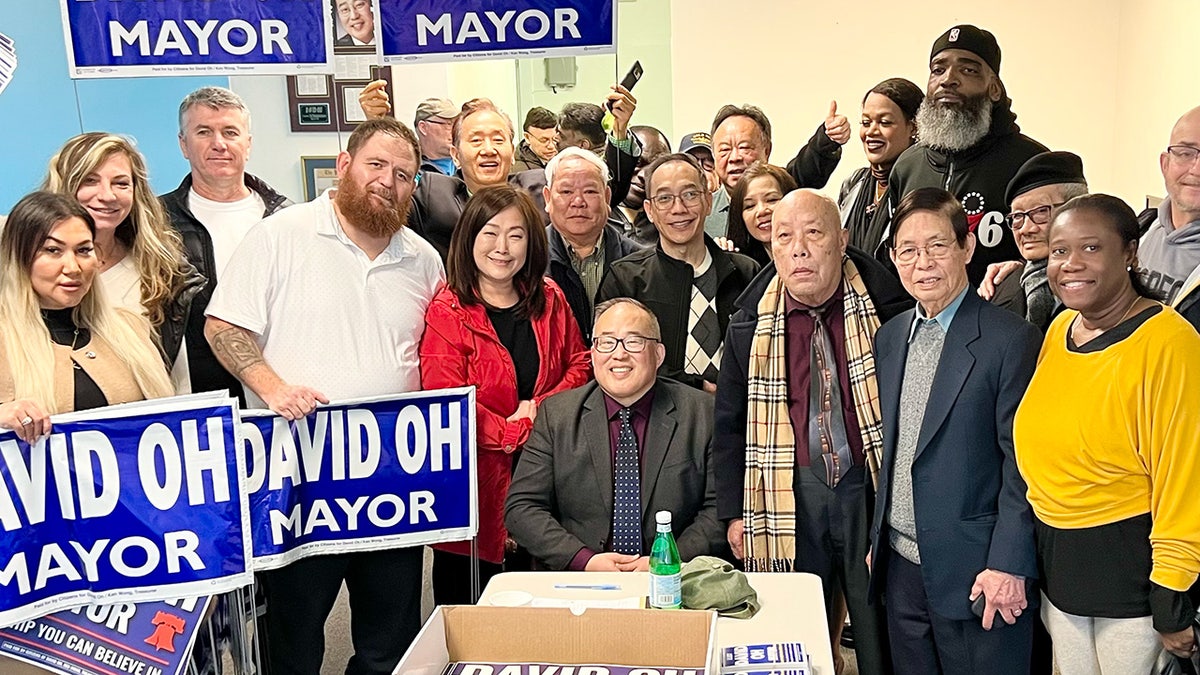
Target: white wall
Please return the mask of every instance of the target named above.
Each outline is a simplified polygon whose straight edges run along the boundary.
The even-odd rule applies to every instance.
[[[1121,0],[1120,7],[1119,61],[1116,80],[1120,92],[1116,103],[1117,123],[1111,128],[1111,143],[1118,160],[1115,167],[1114,183],[1122,187],[1132,206],[1141,206],[1146,195],[1162,196],[1165,192],[1157,158],[1167,144],[1171,127],[1184,112],[1200,104],[1200,60],[1196,48],[1200,26],[1200,3],[1193,0]]]
[[[785,164],[824,118],[832,98],[855,124],[864,92],[882,79],[903,75],[925,88],[930,44],[945,29],[959,22],[973,23],[996,33],[1003,53],[1001,71],[1023,131],[1053,149],[1070,150],[1084,157],[1086,175],[1095,190],[1114,192],[1138,208],[1148,195],[1163,192],[1157,160],[1175,118],[1200,102],[1200,60],[1195,57],[1194,32],[1200,25],[1200,1],[1183,0],[1012,0],[1008,2],[913,0],[904,5],[876,0],[833,6],[786,0],[636,0],[619,2],[618,56],[581,56],[579,86],[556,94],[545,89],[541,60],[395,66],[393,102],[399,118],[409,123],[417,101],[427,96],[448,96],[457,103],[478,95],[491,97],[519,123],[528,105],[538,104],[558,110],[564,101],[602,99],[609,83],[619,78],[635,58],[641,60],[647,73],[635,92],[640,102],[634,123],[658,125],[675,144],[682,133],[709,128],[713,114],[724,103],[753,103],[765,109],[775,128],[773,162]],[[291,134],[287,126],[286,93],[282,77],[231,77],[231,85],[246,98],[255,114],[255,150],[250,167],[294,198],[302,195],[299,156],[335,154],[346,139],[336,134]],[[825,191],[833,197],[842,178],[866,162],[857,138],[847,145],[841,165]]]
[[[1119,154],[1112,135],[1118,121],[1117,73],[1120,66],[1120,0],[1012,0],[1005,2],[914,0],[900,4],[875,1],[835,5],[766,0],[743,0],[735,6],[722,0],[683,0],[672,14],[672,35],[709,36],[709,40],[674,39],[675,127],[708,128],[715,112],[723,103],[755,103],[764,109],[775,127],[773,161],[784,165],[824,119],[831,99],[837,99],[840,110],[856,124],[864,92],[886,77],[907,77],[925,89],[930,45],[942,32],[956,23],[972,23],[995,33],[1002,50],[1001,76],[1008,89],[1023,132],[1052,148],[1075,151],[1085,159],[1085,172],[1097,188],[1117,190],[1130,199],[1137,191],[1131,183],[1119,184],[1116,175],[1119,162],[1128,162],[1134,148]],[[857,135],[846,147],[841,165],[825,191],[833,197],[845,176],[866,163]],[[743,22],[742,16],[769,16],[769,21]],[[721,58],[712,53],[713,40],[722,40]]]

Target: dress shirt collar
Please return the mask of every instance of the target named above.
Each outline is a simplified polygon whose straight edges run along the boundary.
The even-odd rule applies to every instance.
[[[931,318],[936,321],[942,329],[944,333],[948,333],[951,323],[963,301],[967,293],[972,290],[969,283],[944,310]],[[914,311],[914,319],[911,325],[908,339],[910,343],[915,335],[917,327],[920,321],[929,320],[930,317],[925,316],[921,305],[918,301]]]

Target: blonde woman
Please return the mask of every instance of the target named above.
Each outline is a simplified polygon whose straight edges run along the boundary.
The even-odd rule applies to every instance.
[[[13,430],[29,443],[50,432],[49,415],[65,412],[170,395],[174,392],[145,319],[109,304],[94,281],[99,265],[95,250],[95,225],[89,213],[70,197],[47,192],[35,192],[22,199],[13,209],[0,236],[0,427]]]
[[[177,393],[191,392],[184,336],[192,298],[202,289],[204,280],[186,259],[181,240],[172,228],[159,201],[150,189],[144,158],[128,140],[120,136],[101,132],[89,132],[72,138],[52,157],[43,189],[74,197],[94,219],[97,260],[108,299],[115,305],[145,316],[153,327]]]

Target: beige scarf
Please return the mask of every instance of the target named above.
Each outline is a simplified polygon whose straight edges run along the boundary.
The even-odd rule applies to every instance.
[[[785,292],[782,279],[775,276],[758,304],[758,317],[752,340],[748,369],[747,441],[744,504],[745,531],[744,536],[746,571],[789,571],[794,567],[795,552],[796,509],[793,488],[796,442],[788,410],[788,380],[785,353]],[[846,352],[852,396],[862,435],[864,451],[873,486],[877,477],[882,449],[882,428],[873,349],[874,337],[880,321],[856,266],[846,256],[843,260],[843,283]]]

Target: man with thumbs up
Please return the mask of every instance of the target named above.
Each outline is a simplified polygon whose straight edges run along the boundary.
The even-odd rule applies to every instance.
[[[770,120],[760,108],[748,104],[743,106],[725,105],[718,112],[712,124],[712,144],[716,173],[721,185],[713,196],[712,209],[704,224],[705,232],[712,237],[725,237],[731,192],[747,168],[756,161],[768,162],[772,147]],[[786,166],[801,188],[823,188],[840,161],[842,146],[851,138],[851,129],[847,117],[838,113],[836,101],[831,101],[826,119],[806,144]]]

